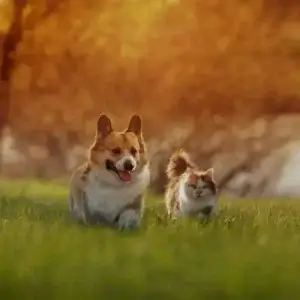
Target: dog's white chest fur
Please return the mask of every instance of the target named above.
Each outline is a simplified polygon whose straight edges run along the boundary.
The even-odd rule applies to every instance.
[[[148,185],[150,180],[150,172],[148,167],[145,167],[143,171],[135,178],[134,182],[130,183],[125,183],[121,185],[117,186],[111,185],[98,179],[94,173],[89,174],[88,182],[85,191],[87,196],[88,206],[91,213],[100,213],[104,215],[109,219],[113,220],[118,214],[126,205],[130,204],[139,196],[144,192]]]

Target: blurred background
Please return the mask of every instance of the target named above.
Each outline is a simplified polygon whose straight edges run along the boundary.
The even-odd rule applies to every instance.
[[[1,72],[0,101],[1,159],[1,177],[32,177],[67,180],[74,168],[84,160],[86,149],[92,142],[95,131],[95,123],[99,114],[105,112],[113,118],[116,130],[124,129],[133,113],[141,114],[151,159],[153,191],[160,193],[164,190],[165,180],[164,169],[171,152],[179,147],[186,148],[201,168],[214,167],[216,180],[222,193],[238,197],[300,196],[300,6],[298,0],[108,0],[0,0],[0,42]]]

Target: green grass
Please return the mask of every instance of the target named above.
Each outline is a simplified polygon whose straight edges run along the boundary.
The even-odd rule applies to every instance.
[[[300,292],[300,203],[296,200],[275,200],[253,201],[220,200],[220,215],[209,224],[200,224],[192,221],[167,223],[157,218],[157,213],[162,215],[163,209],[160,203],[162,199],[150,197],[147,202],[147,209],[142,230],[130,233],[120,233],[106,228],[88,228],[72,223],[67,213],[66,190],[64,186],[53,183],[19,182],[2,182],[0,186],[0,299],[134,299],[167,299],[243,299],[279,299],[283,300],[296,299]]]

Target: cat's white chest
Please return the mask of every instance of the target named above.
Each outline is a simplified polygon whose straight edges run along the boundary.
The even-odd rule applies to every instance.
[[[197,209],[198,209],[199,204],[192,201],[187,197],[184,188],[184,184],[181,184],[179,188],[178,194],[179,202],[179,206],[182,213],[188,213],[193,211]]]
[[[202,205],[198,203],[195,203],[195,202],[182,197],[180,197],[180,203],[179,203],[182,214],[189,214],[197,211],[200,210]]]

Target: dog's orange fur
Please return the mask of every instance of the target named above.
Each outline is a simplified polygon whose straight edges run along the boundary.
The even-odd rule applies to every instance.
[[[137,129],[137,125],[132,121],[129,125],[128,129],[124,131],[115,131],[110,128],[108,129],[107,136],[103,136],[103,132],[102,134],[98,129],[94,142],[89,150],[88,160],[85,168],[82,175],[82,179],[85,179],[85,177],[93,166],[94,164],[99,166],[103,165],[106,160],[109,159],[115,162],[123,155],[127,153],[131,153],[135,158],[138,163],[141,167],[148,163],[147,155],[147,151],[143,136],[141,132]],[[122,151],[119,153],[114,153],[114,149],[119,149]]]
[[[130,153],[138,160],[141,158],[145,158],[145,147],[141,147],[138,138],[134,133],[130,132],[113,132],[103,140],[97,138],[93,145],[90,149],[89,155],[89,159],[92,163],[99,164],[103,163],[106,159],[110,159],[113,161],[117,160],[120,156],[126,153]],[[122,153],[118,154],[114,153],[114,149],[120,149]],[[131,153],[131,150],[136,151],[136,153]]]

